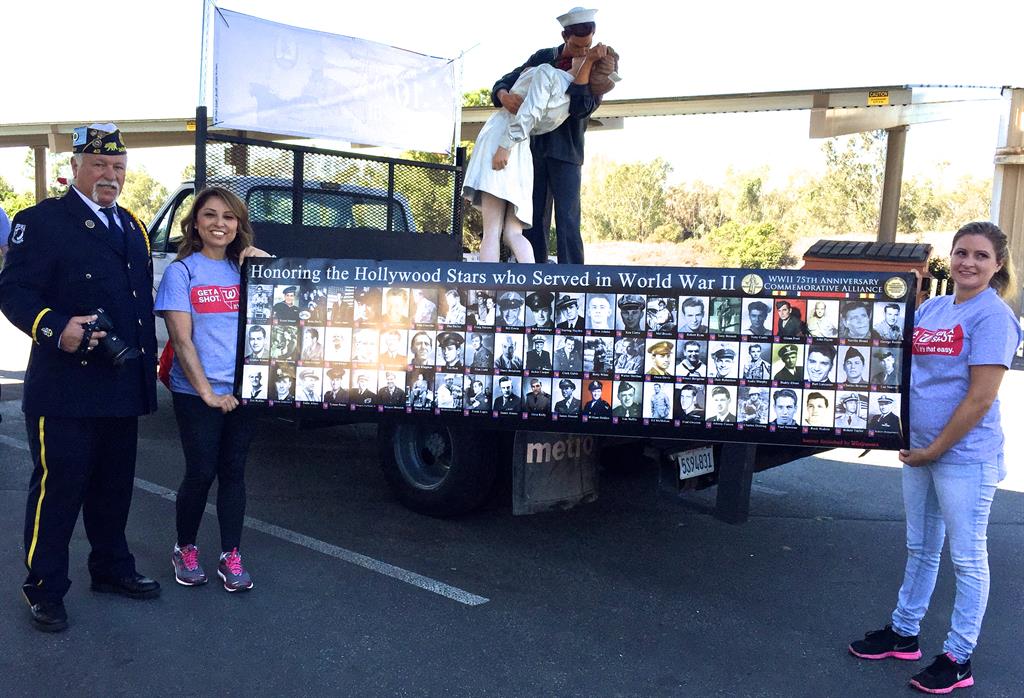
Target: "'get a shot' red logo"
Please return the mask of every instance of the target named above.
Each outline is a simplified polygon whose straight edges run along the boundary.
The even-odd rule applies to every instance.
[[[239,285],[233,286],[199,286],[191,289],[191,304],[196,313],[215,313],[238,312],[240,293]]]
[[[934,355],[959,356],[963,349],[964,332],[960,324],[952,328],[933,330],[921,327],[914,328],[912,351],[913,355]]]

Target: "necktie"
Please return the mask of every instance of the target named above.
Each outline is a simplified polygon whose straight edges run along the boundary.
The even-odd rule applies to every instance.
[[[113,206],[100,208],[100,211],[107,217],[107,226],[110,233],[115,236],[114,239],[118,245],[120,245],[123,251],[125,238],[122,229],[120,228],[116,219],[116,208]]]
[[[116,210],[114,206],[101,208],[100,211],[107,217],[107,228],[113,232],[119,230],[119,227],[116,221]]]

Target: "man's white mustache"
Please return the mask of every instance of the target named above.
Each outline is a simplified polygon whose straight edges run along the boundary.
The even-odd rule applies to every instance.
[[[98,200],[98,192],[101,187],[110,187],[114,189],[115,197],[120,194],[120,184],[115,180],[98,180],[94,185],[92,193],[92,197],[94,200]]]

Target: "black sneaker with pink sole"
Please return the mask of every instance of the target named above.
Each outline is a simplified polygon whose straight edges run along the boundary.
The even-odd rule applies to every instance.
[[[892,658],[911,661],[920,659],[922,654],[919,648],[918,636],[902,636],[895,632],[890,624],[879,630],[867,632],[863,640],[856,640],[849,645],[849,652],[859,658],[873,660]]]
[[[932,664],[921,672],[912,677],[910,681],[911,686],[923,692],[931,694],[947,694],[959,688],[964,688],[974,685],[970,659],[960,664],[948,652],[936,656]]]

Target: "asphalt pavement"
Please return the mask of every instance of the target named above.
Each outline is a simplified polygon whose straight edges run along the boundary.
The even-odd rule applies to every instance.
[[[676,497],[659,488],[657,468],[647,461],[602,474],[599,500],[567,512],[513,518],[508,502],[498,501],[477,514],[454,520],[431,519],[407,511],[393,499],[378,468],[372,424],[296,432],[283,423],[266,421],[251,449],[243,554],[256,582],[252,593],[228,595],[215,580],[200,589],[177,586],[171,570],[174,506],[167,494],[176,488],[184,466],[168,393],[161,387],[160,411],[142,420],[137,487],[127,534],[141,571],[160,580],[164,594],[155,601],[135,601],[90,593],[85,562],[89,547],[80,526],[71,544],[70,629],[52,637],[32,630],[19,586],[23,578],[22,523],[30,464],[18,401],[18,374],[0,361],[4,386],[0,434],[0,695],[150,695],[579,696],[911,696],[906,680],[940,651],[953,601],[953,573],[947,558],[922,630],[922,662],[864,662],[846,654],[847,642],[887,622],[904,563],[899,473],[893,454],[834,451],[756,475],[749,522],[730,526],[708,514],[715,490]],[[992,585],[989,609],[974,662],[976,685],[958,696],[1024,696],[1019,647],[1024,618],[1024,517],[1023,436],[1010,432],[1010,476],[996,496],[989,533]],[[199,540],[208,572],[215,567],[216,517],[207,514]],[[1003,395],[1024,389],[1024,375],[1010,374]],[[1019,414],[1009,413],[1006,424],[1020,425]]]

